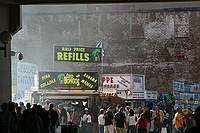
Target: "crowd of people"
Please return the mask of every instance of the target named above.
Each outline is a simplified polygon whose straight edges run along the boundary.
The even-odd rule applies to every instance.
[[[0,112],[0,132],[5,133],[61,133],[61,130],[68,132],[73,130],[73,132],[80,133],[92,133],[92,116],[89,112],[88,108],[85,108],[80,112],[76,110],[70,111],[65,107],[61,104],[55,105],[48,100],[48,99],[45,101],[45,105],[36,104],[30,105],[32,104],[28,103],[27,102],[26,107],[23,102],[17,103],[11,101],[7,102],[3,102],[1,105]],[[70,129],[67,127],[71,126]]]
[[[169,129],[169,114],[167,113],[161,108],[160,109],[158,105],[155,105],[155,109],[154,110],[150,110],[148,106],[147,105],[143,106],[143,108],[140,106],[137,107],[137,110],[134,111],[133,109],[128,106],[124,108],[122,107],[118,108],[118,111],[114,113],[113,108],[111,105],[107,110],[101,109],[100,110],[98,118],[98,123],[99,133],[157,133],[170,132]],[[172,127],[174,127],[172,131],[172,133],[193,133],[200,132],[200,120],[200,107],[198,107],[195,111],[195,112],[190,108],[189,107],[186,111],[185,109],[183,112],[181,108],[177,108],[176,112],[173,118]]]
[[[55,133],[56,127],[60,125],[60,123],[64,122],[62,114],[62,105],[59,106],[60,110],[55,109],[53,104],[49,104],[49,108],[45,109],[42,105],[38,105],[36,104],[32,105],[29,103],[26,104],[26,107],[23,102],[20,102],[18,106],[18,104],[11,101],[7,102],[3,102],[1,105],[0,120],[0,131],[3,133]]]
[[[59,125],[64,125],[67,123],[72,123],[76,125],[78,130],[75,131],[78,133],[93,133],[93,122],[94,116],[89,112],[88,108],[85,108],[82,113],[77,111],[69,112],[60,103],[57,107],[48,100],[46,100],[46,104],[44,106],[36,104],[31,105],[31,104],[27,102],[26,107],[23,102],[15,103],[11,101],[2,103],[0,113],[0,131],[3,133],[59,133],[58,127],[62,127]],[[157,104],[154,110],[150,110],[149,105],[142,106],[138,106],[136,110],[132,109],[130,106],[122,107],[115,108],[111,106],[106,109],[100,109],[98,117],[98,132],[101,133],[161,133],[164,126],[167,132],[169,132],[168,126],[169,122],[168,115]],[[182,110],[181,108],[177,108],[174,116],[172,122],[173,126],[173,133],[196,133],[200,131],[200,106],[194,112],[190,107],[186,110]]]

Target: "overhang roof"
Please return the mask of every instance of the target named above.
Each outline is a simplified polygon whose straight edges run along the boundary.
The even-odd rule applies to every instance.
[[[0,3],[13,4],[18,4],[22,5],[27,4],[52,4],[50,3],[55,4],[64,4],[77,3],[81,4],[80,3],[84,4],[93,3],[125,3],[129,2],[134,3],[144,3],[161,2],[187,2],[200,1],[198,0],[0,0]]]

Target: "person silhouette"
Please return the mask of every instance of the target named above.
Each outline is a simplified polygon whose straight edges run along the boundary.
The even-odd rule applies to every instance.
[[[188,129],[183,133],[199,133],[200,129],[200,107],[199,105],[196,109],[193,117],[195,121],[195,126]]]

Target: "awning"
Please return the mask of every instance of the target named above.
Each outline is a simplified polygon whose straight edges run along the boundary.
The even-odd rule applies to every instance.
[[[61,99],[72,100],[84,100],[90,97],[88,96],[44,96],[43,98],[52,100],[50,99],[59,99],[57,100]]]

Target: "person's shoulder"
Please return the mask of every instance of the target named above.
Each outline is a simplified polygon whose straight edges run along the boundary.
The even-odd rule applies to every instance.
[[[113,115],[115,116],[119,114],[119,112],[117,112]]]

